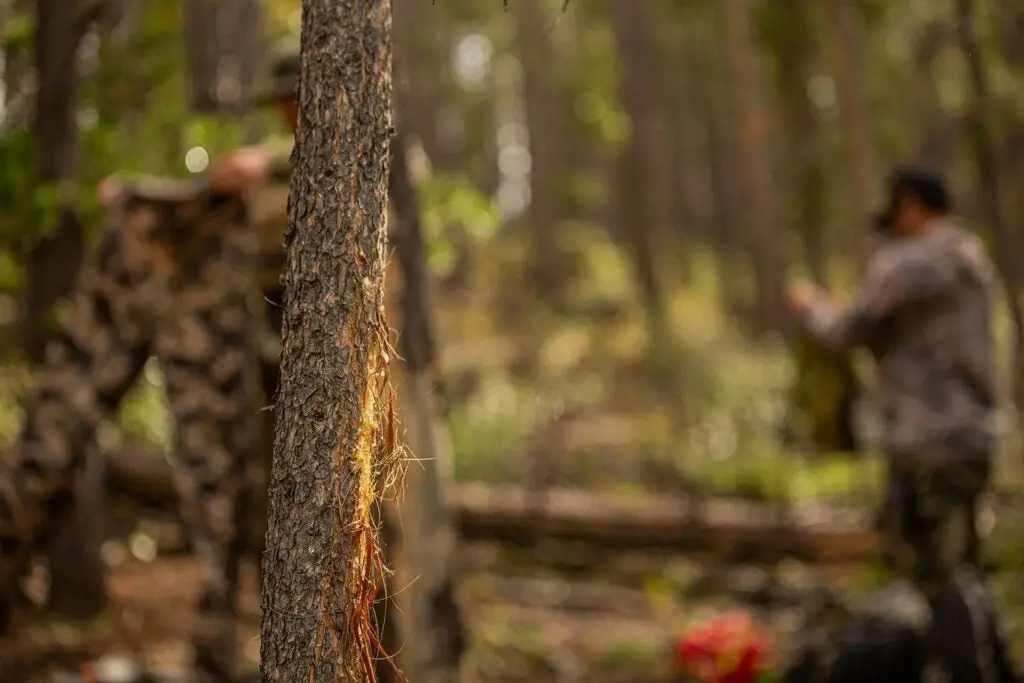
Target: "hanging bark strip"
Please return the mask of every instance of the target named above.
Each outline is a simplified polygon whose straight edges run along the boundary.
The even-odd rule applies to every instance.
[[[377,534],[370,512],[380,499],[379,483],[394,484],[404,463],[397,446],[388,368],[391,354],[384,310],[387,193],[392,103],[391,3],[348,0],[303,0],[299,110],[289,202],[289,227],[285,235],[284,308],[280,381],[276,404],[274,454],[269,487],[268,527],[263,563],[262,677],[268,683],[375,681],[374,657],[381,654],[373,626],[373,607],[382,573]]]
[[[256,241],[241,202],[212,196],[204,186],[180,181],[154,181],[122,191],[107,210],[105,231],[94,261],[82,270],[71,305],[38,370],[36,392],[26,410],[26,428],[0,462],[0,632],[8,626],[18,582],[32,556],[53,535],[57,518],[73,501],[73,482],[96,447],[97,431],[113,414],[149,357],[156,355],[164,372],[170,408],[175,424],[175,486],[183,519],[205,569],[195,646],[199,669],[227,680],[233,668],[233,608],[239,560],[238,527],[243,490],[249,485],[248,468],[254,457],[254,418],[258,405],[257,359],[254,311]]]

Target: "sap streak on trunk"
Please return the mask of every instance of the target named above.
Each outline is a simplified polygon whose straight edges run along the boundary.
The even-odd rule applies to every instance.
[[[286,260],[282,281],[285,291],[280,382],[276,404],[274,454],[269,487],[268,526],[263,564],[262,676],[269,683],[331,683],[375,680],[374,659],[378,654],[373,625],[373,605],[380,581],[377,546],[371,511],[378,500],[377,482],[388,479],[384,470],[395,450],[389,427],[392,413],[388,374],[387,328],[384,311],[384,281],[386,257],[386,213],[392,98],[391,1],[303,0],[298,122],[289,201],[289,228],[285,236]]]

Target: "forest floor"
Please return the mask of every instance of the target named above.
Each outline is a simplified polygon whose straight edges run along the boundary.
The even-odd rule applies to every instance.
[[[467,617],[471,647],[464,660],[466,683],[573,683],[649,683],[673,681],[671,644],[688,626],[733,609],[747,610],[783,651],[801,621],[817,587],[824,584],[851,597],[862,596],[885,581],[884,572],[870,562],[829,567],[815,566],[790,559],[760,564],[730,562],[710,554],[686,555],[634,550],[609,554],[601,564],[559,569],[544,561],[545,548],[515,549],[489,542],[472,542],[460,548],[458,597]],[[100,660],[108,666],[141,667],[161,676],[160,681],[188,682],[189,637],[195,624],[195,601],[200,569],[193,556],[171,553],[137,559],[126,546],[120,562],[108,574],[108,589],[111,605]],[[255,579],[255,565],[247,564],[243,569],[238,646],[254,672],[258,659],[260,602]],[[1010,614],[1019,622],[1024,606],[1016,572],[1005,571],[998,575],[996,585]],[[37,683],[100,683],[63,667]],[[1015,650],[1024,657],[1024,640],[1015,638]],[[101,683],[123,680],[111,677]]]
[[[747,609],[782,641],[799,624],[802,591],[823,578],[834,585],[859,586],[865,582],[864,569],[841,568],[823,572],[789,561],[770,568],[751,566],[714,567],[678,558],[635,555],[633,575],[568,578],[548,569],[493,563],[500,551],[484,544],[464,549],[467,572],[460,584],[460,600],[468,616],[471,648],[465,660],[466,680],[477,683],[525,683],[535,681],[613,683],[671,681],[671,641],[686,625],[737,607]],[[199,582],[199,566],[190,556],[171,556],[144,562],[131,559],[110,573],[108,584],[114,628],[104,652],[109,666],[121,659],[173,680],[187,681],[188,639],[195,622],[195,589]],[[255,590],[254,567],[246,567],[240,610],[239,648],[254,669],[258,660],[259,598]],[[66,669],[52,673],[45,683],[91,683],[88,678],[72,678]]]

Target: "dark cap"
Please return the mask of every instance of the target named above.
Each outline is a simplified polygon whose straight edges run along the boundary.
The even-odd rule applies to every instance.
[[[888,181],[889,193],[889,206],[875,217],[875,228],[881,231],[890,231],[904,197],[912,197],[928,209],[936,213],[943,214],[950,212],[951,204],[944,180],[936,171],[920,166],[904,166],[896,168],[890,175]]]
[[[271,60],[269,79],[262,87],[257,89],[254,99],[256,104],[266,104],[283,99],[295,98],[297,94],[297,88],[300,64],[299,49],[295,46],[290,44],[276,50]]]

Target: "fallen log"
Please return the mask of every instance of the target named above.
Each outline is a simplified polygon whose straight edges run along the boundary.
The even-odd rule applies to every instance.
[[[572,489],[552,489],[537,493],[520,487],[466,484],[455,487],[452,503],[460,534],[464,540],[492,540],[514,545],[537,547],[573,543],[599,547],[603,552],[633,548],[671,552],[707,553],[735,562],[791,558],[827,564],[841,564],[861,561],[878,554],[878,540],[862,512],[815,506],[782,511],[763,504],[736,499],[712,499],[699,502],[667,496],[644,496],[637,501]],[[176,501],[171,464],[149,446],[133,444],[109,456],[107,481],[112,491],[147,505],[166,509]]]
[[[534,544],[539,540],[586,541],[609,549],[640,548],[673,552],[704,552],[737,562],[788,557],[828,564],[855,562],[878,554],[879,540],[862,513],[820,507],[791,509],[780,515],[770,506],[737,499],[711,499],[697,503],[666,496],[644,496],[642,501],[627,500],[571,489],[551,489],[537,494],[515,486],[492,487],[474,484],[458,486],[454,501],[461,536],[468,540],[495,539],[514,544]]]

